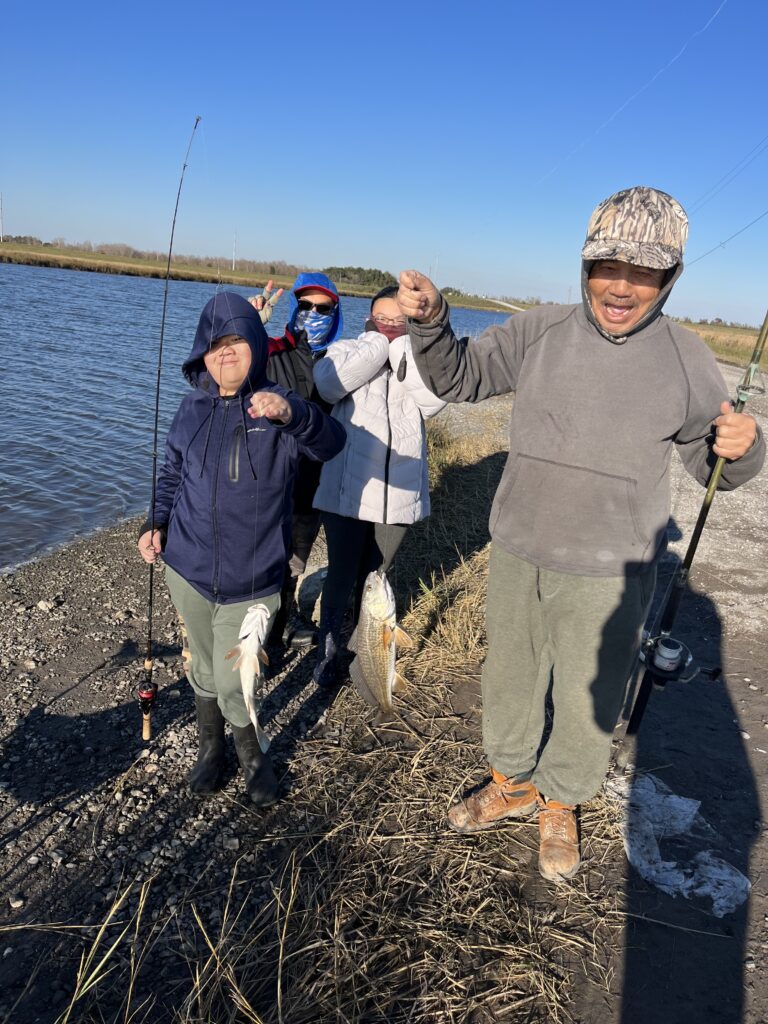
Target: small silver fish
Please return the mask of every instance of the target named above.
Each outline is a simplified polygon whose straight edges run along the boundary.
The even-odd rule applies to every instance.
[[[266,753],[270,744],[269,738],[260,725],[258,718],[258,708],[260,704],[258,693],[263,683],[261,664],[269,665],[269,659],[263,647],[266,638],[270,612],[264,604],[258,603],[248,607],[239,632],[240,643],[225,655],[226,660],[237,657],[233,671],[239,670],[245,705],[256,732],[261,751]]]
[[[356,628],[354,644],[356,655],[350,667],[350,677],[362,697],[372,706],[387,712],[393,711],[392,694],[402,689],[408,683],[395,669],[396,647],[414,647],[413,641],[396,623],[394,594],[384,572],[374,571],[369,574],[366,580],[358,623]]]

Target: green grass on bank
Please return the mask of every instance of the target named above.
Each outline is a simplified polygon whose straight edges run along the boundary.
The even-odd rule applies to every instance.
[[[28,245],[15,242],[0,243],[0,262],[146,277],[165,278],[167,260],[136,256],[120,256],[103,253],[81,251],[49,245]],[[173,258],[170,277],[175,280],[187,280],[226,284],[259,290],[271,279],[276,288],[290,289],[296,276],[285,276],[278,273],[261,274],[239,269],[235,260],[235,270],[231,270],[231,263],[226,261],[207,260],[203,263],[190,264]],[[507,312],[506,307],[490,299],[462,293],[453,293],[449,298],[451,305],[485,310]],[[379,288],[341,282],[340,294],[356,297],[372,297]]]

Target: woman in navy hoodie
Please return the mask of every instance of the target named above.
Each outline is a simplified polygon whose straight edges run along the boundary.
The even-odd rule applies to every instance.
[[[238,644],[238,632],[249,604],[264,603],[273,617],[279,606],[285,566],[290,546],[293,483],[300,454],[321,463],[335,456],[344,446],[344,429],[313,404],[267,379],[268,339],[256,309],[234,292],[221,292],[207,303],[201,315],[192,351],[181,369],[194,390],[183,398],[167,437],[164,463],[158,477],[154,515],[142,528],[138,549],[146,562],[153,562],[162,550],[170,595],[186,626],[191,660],[186,673],[195,693],[200,753],[188,781],[194,794],[209,794],[221,787],[224,757],[224,719],[229,721],[251,801],[265,807],[276,800],[277,784],[271,762],[261,750],[244,702],[239,677],[224,656]]]

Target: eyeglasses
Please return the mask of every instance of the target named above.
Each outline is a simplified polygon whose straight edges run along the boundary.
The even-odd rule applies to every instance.
[[[320,314],[325,315],[333,312],[335,308],[336,304],[332,302],[323,302],[317,303],[302,299],[297,300],[298,310],[302,312],[308,312],[313,310]]]
[[[384,326],[399,327],[406,327],[406,318],[401,318],[393,319],[388,317],[376,315],[374,314],[372,318],[376,322]]]

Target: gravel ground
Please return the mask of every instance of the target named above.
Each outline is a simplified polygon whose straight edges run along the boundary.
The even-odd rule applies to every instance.
[[[221,919],[233,866],[239,860],[240,884],[266,890],[271,867],[310,822],[292,817],[290,799],[264,813],[247,806],[232,750],[226,787],[219,799],[195,802],[183,783],[196,752],[192,693],[181,677],[180,637],[174,612],[162,585],[158,586],[155,616],[158,698],[152,743],[143,745],[135,689],[139,681],[146,625],[145,568],[135,553],[136,522],[129,522],[79,541],[0,578],[0,678],[4,688],[0,782],[2,904],[0,908],[0,1013],[15,1024],[53,1021],[65,1007],[82,949],[127,881],[159,876],[148,913],[158,918],[183,899],[183,910],[155,946],[153,972],[161,1009],[188,978],[187,955],[191,953],[191,898],[211,928]],[[767,475],[749,487],[716,499],[694,568],[691,599],[681,613],[682,631],[704,663],[707,682],[666,691],[654,698],[635,753],[638,765],[656,769],[676,791],[702,800],[702,812],[733,846],[733,858],[754,882],[749,908],[717,923],[648,887],[629,871],[626,882],[632,919],[617,942],[615,995],[592,1021],[766,1021],[768,1016],[765,952],[768,947],[768,844],[762,816],[768,761],[768,575]],[[310,681],[312,655],[289,654],[271,667],[263,718],[274,737],[273,752],[286,798],[320,756],[312,739],[334,744],[351,696],[342,690],[332,710]],[[450,407],[443,420],[452,432],[505,435],[511,399],[502,398],[477,407]],[[672,517],[687,539],[703,493],[676,468]],[[767,401],[759,397],[751,409],[766,426]],[[683,551],[683,538],[673,544],[673,554]],[[724,369],[732,384],[741,374]],[[323,562],[319,547],[312,572]],[[159,1008],[155,1020],[171,1019]]]

